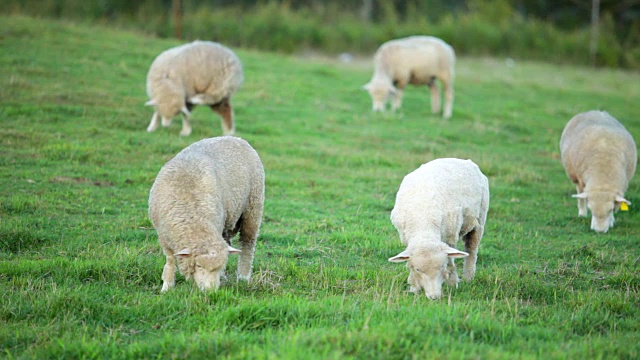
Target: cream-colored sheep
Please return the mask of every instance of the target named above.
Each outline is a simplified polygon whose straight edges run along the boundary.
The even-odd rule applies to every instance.
[[[150,99],[145,105],[154,106],[155,110],[147,131],[152,132],[156,130],[159,124],[159,117],[162,117],[162,126],[170,126],[173,117],[180,113],[184,114],[181,135],[186,136],[191,133],[191,127],[189,122],[190,112],[195,105],[207,105],[221,116],[224,135],[231,135],[235,133],[234,113],[231,104],[231,98],[240,87],[244,79],[242,65],[238,57],[228,48],[218,43],[206,41],[196,41],[167,50],[158,55],[151,65],[147,77],[147,93]]]
[[[629,182],[635,171],[637,163],[637,148],[632,136],[621,123],[604,111],[589,111],[575,116],[568,122],[563,131],[560,142],[561,159],[567,175],[576,186],[577,194],[572,196],[578,199],[579,216],[587,216],[587,206],[592,214],[591,228],[597,232],[607,232],[614,224],[614,211],[618,211],[621,206],[627,206],[631,203],[624,198]]]
[[[374,57],[374,73],[372,79],[363,88],[368,91],[372,99],[374,111],[384,111],[386,101],[390,96],[393,111],[401,108],[403,92],[407,84],[420,85],[428,85],[431,93],[431,109],[433,113],[440,113],[441,103],[440,89],[436,83],[436,79],[442,82],[445,98],[443,116],[446,120],[452,116],[454,93],[453,87],[454,79],[455,54],[453,48],[441,39],[430,36],[413,36],[389,41],[380,46]]]
[[[401,253],[389,259],[390,262],[406,262],[410,272],[408,280],[411,291],[416,293],[423,289],[427,298],[434,299],[441,297],[443,281],[454,287],[459,281],[454,261],[455,258],[465,258],[463,276],[465,280],[472,280],[475,273],[478,247],[483,235],[489,204],[489,187],[488,180],[473,161],[450,158],[441,158],[424,164],[404,178],[397,194],[395,205],[391,213],[391,221],[398,231],[401,242],[407,247]],[[465,242],[465,252],[455,249],[459,238]]]
[[[150,191],[149,200],[149,215],[157,232],[159,242],[166,257],[166,262],[162,275],[164,293],[175,285],[175,258],[177,258],[180,271],[187,279],[193,278],[200,290],[217,289],[226,265],[229,253],[239,253],[238,279],[250,280],[255,249],[263,212],[265,175],[261,161],[257,153],[245,140],[231,136],[223,136],[199,141],[187,147],[162,167]],[[239,232],[241,251],[231,247],[231,240]]]

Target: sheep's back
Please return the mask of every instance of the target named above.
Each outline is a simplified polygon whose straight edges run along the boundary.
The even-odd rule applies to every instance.
[[[206,92],[214,101],[219,101],[224,97],[228,96],[236,92],[244,80],[242,65],[236,54],[229,49],[217,43],[204,41],[195,41],[190,47],[186,48],[176,56],[174,60],[176,68],[180,70],[188,95],[192,96],[196,94],[201,94]]]
[[[264,201],[264,169],[257,153],[247,142],[239,138],[225,136],[201,140],[191,145],[180,152],[161,169],[150,192],[149,213],[156,227],[166,227],[171,229],[189,227],[206,227],[209,223],[221,231],[230,223],[235,224],[250,201]]]
[[[613,166],[623,166],[629,179],[635,171],[637,160],[637,149],[633,138],[622,124],[606,112],[598,111],[589,111],[575,116],[567,123],[561,136],[560,146],[562,162],[570,176],[575,176],[579,173],[583,173],[593,162],[602,159],[603,162]]]
[[[469,160],[446,158],[435,160],[425,164],[404,178],[396,197],[396,204],[393,211],[395,216],[402,216],[405,221],[412,221],[416,223],[439,223],[450,212],[463,212],[471,213],[474,217],[483,219],[488,206],[488,179],[482,173],[476,164]]]
[[[393,77],[397,72],[401,72],[406,69],[417,69],[432,76],[439,75],[453,75],[453,66],[455,62],[455,53],[450,45],[438,38],[426,36],[414,36],[406,38],[393,40],[387,42],[380,46],[374,57],[374,61],[378,70],[385,72]]]

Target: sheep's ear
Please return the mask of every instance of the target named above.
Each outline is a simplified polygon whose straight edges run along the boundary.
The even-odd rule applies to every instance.
[[[228,245],[228,248],[229,254],[237,254],[241,253],[241,250],[234,248]]]
[[[393,257],[388,259],[389,262],[392,262],[396,263],[408,261],[410,258],[411,257],[408,251],[409,250],[406,250]]]
[[[585,192],[581,192],[583,193],[577,194],[572,195],[573,198],[585,199],[587,198],[587,194]]]
[[[370,90],[371,86],[371,83],[368,83],[364,85],[363,84],[362,89],[367,91]]]
[[[466,252],[461,251],[454,248],[449,247],[446,251],[448,257],[451,258],[464,258],[470,255]]]
[[[175,254],[174,255],[180,258],[186,258],[191,256],[191,254],[190,249],[186,248]]]
[[[145,106],[152,106],[156,105],[156,104],[155,100],[152,99],[148,101],[145,104]]]
[[[627,205],[631,205],[631,202],[627,200],[621,196],[617,195],[615,199],[616,203],[625,203]]]

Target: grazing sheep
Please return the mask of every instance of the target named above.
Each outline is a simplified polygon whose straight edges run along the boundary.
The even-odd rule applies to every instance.
[[[442,83],[445,95],[445,103],[443,115],[445,119],[451,118],[454,98],[453,91],[455,56],[453,48],[441,39],[430,36],[413,36],[386,42],[380,46],[375,55],[374,60],[375,69],[372,79],[363,88],[368,91],[373,101],[373,111],[384,111],[386,101],[390,96],[393,111],[401,107],[403,92],[407,84],[420,85],[428,85],[431,93],[431,109],[433,113],[439,113],[441,108],[440,91],[435,79],[439,79]]]
[[[162,117],[162,126],[170,126],[173,117],[183,112],[183,124],[180,135],[185,136],[191,134],[191,127],[189,122],[190,112],[195,105],[207,105],[221,116],[224,135],[231,135],[235,133],[234,114],[230,101],[232,96],[241,85],[244,79],[242,67],[240,60],[230,49],[218,43],[206,41],[196,41],[167,50],[158,55],[151,65],[147,77],[147,93],[150,99],[145,105],[154,106],[155,110],[147,131],[152,132],[156,130],[159,124],[159,117]]]
[[[418,293],[422,288],[429,299],[436,299],[441,296],[443,280],[456,288],[459,281],[454,261],[455,258],[465,258],[463,274],[464,279],[470,281],[474,278],[478,247],[482,237],[489,204],[489,189],[488,180],[473,161],[451,158],[435,159],[423,165],[404,178],[397,193],[395,205],[391,213],[391,221],[398,231],[400,238],[406,249],[399,254],[389,259],[390,262],[406,262],[410,272],[408,280],[412,292]],[[464,240],[466,253],[455,248],[459,238]]]
[[[587,216],[587,206],[592,213],[591,228],[597,232],[607,232],[614,224],[614,211],[618,211],[621,206],[627,207],[631,203],[624,198],[624,194],[635,171],[637,162],[637,152],[636,145],[631,135],[622,124],[606,112],[602,111],[589,111],[575,116],[568,122],[563,131],[560,142],[561,160],[568,177],[576,186],[577,194],[572,196],[578,199],[579,216]]]
[[[162,167],[150,191],[149,200],[149,215],[157,232],[159,242],[166,257],[166,262],[162,275],[163,284],[162,291],[166,291],[175,285],[175,256],[181,273],[188,279],[192,277],[200,290],[217,289],[226,265],[229,253],[239,253],[238,279],[250,280],[256,241],[261,223],[264,199],[264,185],[265,177],[262,163],[257,153],[245,140],[230,136],[223,136],[199,141],[184,149]],[[231,239],[240,232],[241,251],[231,247]]]

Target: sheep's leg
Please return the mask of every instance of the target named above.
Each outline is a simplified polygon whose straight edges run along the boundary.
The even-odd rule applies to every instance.
[[[402,103],[403,91],[404,90],[399,87],[391,94],[391,100],[392,110],[394,111],[398,110],[401,107]]]
[[[459,235],[457,231],[453,231],[453,229],[460,229],[462,226],[463,218],[456,216],[452,211],[444,221],[452,225],[447,232],[443,234],[442,240],[446,244],[455,249],[458,242]],[[458,283],[460,282],[460,278],[458,276],[458,270],[456,267],[455,259],[453,257],[449,257],[447,263],[447,269],[445,273],[445,281],[449,286],[453,286],[458,287]]]
[[[242,216],[243,218],[240,231],[241,253],[239,254],[238,265],[238,279],[249,281],[252,271],[252,265],[254,257],[256,242],[259,233],[259,229],[262,217],[262,207],[249,207],[249,210]]]
[[[230,102],[230,98],[225,98],[220,102],[211,106],[211,109],[220,115],[222,119],[221,123],[224,135],[233,135],[235,132],[234,116],[233,109]]]
[[[257,229],[252,226],[248,226],[249,221],[245,221],[243,228],[240,233],[241,251],[239,255],[237,270],[238,274],[238,279],[249,281],[251,277],[253,260],[254,256],[257,236]]]
[[[587,215],[587,199],[582,198],[577,198],[578,203],[579,215],[581,217],[586,217]],[[577,194],[581,194],[583,192],[584,188],[585,187],[581,186],[578,182],[576,185]]]
[[[442,241],[455,250],[459,236],[459,232],[453,229],[462,229],[464,218],[459,216],[454,212],[449,212],[443,220],[446,223],[451,224],[443,235]],[[459,279],[456,266],[453,257],[449,257],[445,274],[445,282],[450,286],[458,287]]]
[[[448,274],[445,279],[446,283],[450,286],[453,286],[457,288],[459,281],[460,281],[458,276],[457,271],[454,260],[453,258],[449,258],[449,261],[447,265],[447,272]]]
[[[154,131],[158,128],[159,124],[159,116],[157,112],[153,112],[155,113],[152,115],[150,123],[147,128],[147,132],[152,132]]]
[[[445,94],[445,103],[443,115],[443,118],[448,119],[452,116],[452,112],[454,97],[453,83],[451,79],[447,81],[443,81],[443,85]]]
[[[189,116],[188,115],[184,115],[182,122],[182,129],[180,133],[181,136],[187,136],[191,134],[192,130],[189,120]]]
[[[441,109],[441,100],[440,89],[436,83],[434,78],[429,84],[431,99],[431,111],[435,114],[440,113]]]
[[[469,255],[464,259],[463,274],[463,278],[467,281],[472,280],[475,274],[477,258],[477,253],[480,241],[482,237],[483,233],[483,227],[477,225],[473,230],[464,236],[465,250]]]
[[[161,291],[164,292],[175,286],[175,276],[176,268],[175,259],[172,253],[171,255],[165,253],[166,257],[166,262],[164,266],[162,275],[163,285]]]
[[[180,110],[183,114],[182,125],[182,129],[180,133],[181,136],[187,136],[191,134],[192,130],[189,120],[190,120],[190,116],[191,110],[195,106],[192,104],[188,103]]]

